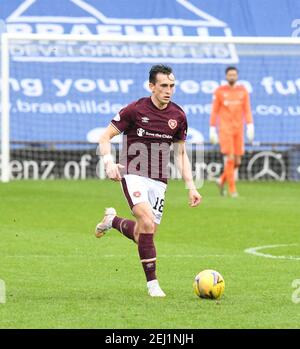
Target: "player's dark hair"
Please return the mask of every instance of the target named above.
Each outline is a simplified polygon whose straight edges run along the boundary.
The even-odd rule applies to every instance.
[[[166,65],[160,64],[159,65],[155,65],[151,67],[151,69],[149,73],[149,82],[153,84],[157,83],[156,82],[156,77],[158,73],[161,73],[166,75],[170,75],[172,72],[172,68]]]
[[[238,74],[238,69],[236,67],[232,66],[228,66],[225,71],[225,75],[226,74],[230,71],[233,70],[237,72]]]

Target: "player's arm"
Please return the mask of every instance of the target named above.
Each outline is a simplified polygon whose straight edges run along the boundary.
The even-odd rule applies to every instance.
[[[254,126],[252,114],[251,110],[250,99],[248,91],[246,91],[244,103],[244,108],[245,118],[247,126],[247,130],[246,131],[248,140],[251,142],[253,142],[254,138]]]
[[[123,166],[119,164],[114,164],[114,160],[111,154],[111,140],[112,138],[121,133],[111,124],[110,124],[101,136],[99,141],[100,151],[100,155],[102,156],[107,176],[111,179],[116,181],[120,181],[121,179],[120,171],[119,170],[125,166]]]
[[[216,128],[217,123],[217,119],[220,106],[220,102],[219,97],[218,90],[214,92],[212,106],[210,118],[209,138],[212,144],[217,144],[218,142],[218,136]]]
[[[175,158],[176,164],[179,170],[181,175],[185,182],[189,190],[189,204],[191,207],[195,207],[199,205],[201,201],[201,196],[197,190],[196,188],[193,180],[191,167],[186,150],[185,141],[181,141],[174,144],[175,156]]]

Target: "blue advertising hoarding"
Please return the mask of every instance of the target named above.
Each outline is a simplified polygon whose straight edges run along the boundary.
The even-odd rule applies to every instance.
[[[165,63],[173,67],[177,81],[174,101],[182,106],[187,114],[189,125],[189,141],[208,140],[208,126],[212,95],[215,88],[224,82],[224,70],[229,65],[236,65],[240,72],[240,79],[250,92],[252,109],[256,127],[256,140],[263,142],[277,142],[300,143],[300,48],[296,46],[276,47],[246,47],[239,45],[182,45],[122,43],[93,43],[33,42],[12,42],[10,46],[11,136],[12,140],[43,141],[96,141],[101,129],[105,127],[122,106],[149,93],[147,86],[148,72],[152,64]],[[154,0],[150,1],[100,0],[13,0],[1,2],[0,19],[5,20],[7,32],[74,34],[118,34],[138,36],[192,36],[300,36],[300,4],[297,0],[277,1],[187,0]]]

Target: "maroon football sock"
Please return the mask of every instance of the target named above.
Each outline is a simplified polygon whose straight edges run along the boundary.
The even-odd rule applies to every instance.
[[[153,238],[153,234],[140,234],[139,236],[138,245],[138,249],[140,257],[146,277],[147,281],[150,281],[156,279],[156,251]]]
[[[132,240],[135,241],[134,236],[134,230],[136,222],[134,221],[119,217],[115,216],[112,222],[112,227],[120,231],[123,235]]]

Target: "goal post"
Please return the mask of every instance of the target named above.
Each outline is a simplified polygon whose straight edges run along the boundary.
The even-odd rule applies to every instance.
[[[212,95],[215,88],[224,82],[224,70],[229,64],[239,68],[241,81],[249,91],[255,123],[256,135],[255,144],[247,144],[245,157],[240,172],[240,178],[250,180],[271,178],[277,180],[293,179],[300,180],[300,141],[299,137],[300,123],[300,68],[298,63],[300,56],[300,37],[257,37],[145,36],[45,34],[2,33],[1,41],[1,182],[7,182],[13,179],[53,179],[57,178],[82,179],[95,177],[97,163],[96,144],[99,133],[123,106],[141,97],[149,95],[147,87],[148,72],[151,65],[161,63],[173,66],[177,80],[174,101],[183,107],[187,115],[190,129],[188,143],[205,144],[205,163],[199,165],[204,168],[206,178],[211,179],[219,176],[222,165],[219,148],[209,144],[208,133],[208,124]],[[266,164],[270,167],[269,176],[266,172]]]
[[[8,182],[10,178],[10,134],[9,119],[10,121],[9,112],[9,45],[9,38],[6,34],[2,34],[1,39],[1,182]]]

